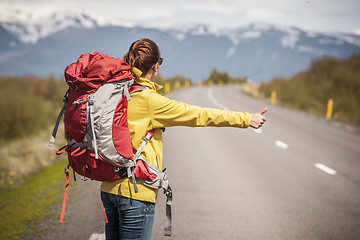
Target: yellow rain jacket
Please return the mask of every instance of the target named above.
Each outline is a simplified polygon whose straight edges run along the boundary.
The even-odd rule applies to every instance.
[[[161,86],[151,81],[141,77],[142,72],[138,69],[133,67],[131,70],[136,76],[135,83],[140,84],[148,88],[138,92],[131,93],[131,99],[128,104],[128,123],[134,154],[140,145],[147,130],[156,129],[153,137],[145,147],[141,155],[149,162],[160,169],[162,169],[162,156],[163,151],[162,142],[162,133],[161,128],[175,126],[202,127],[207,126],[247,128],[250,125],[251,115],[245,112],[241,113],[237,112],[224,110],[205,108],[189,105],[184,103],[169,99],[157,93]],[[141,183],[137,183],[139,193],[135,193],[132,182],[130,178],[123,179],[111,182],[103,182],[101,186],[101,191],[123,196],[128,198],[155,203],[158,191],[145,186]]]

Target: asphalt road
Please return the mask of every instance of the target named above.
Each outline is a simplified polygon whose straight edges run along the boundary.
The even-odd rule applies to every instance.
[[[173,237],[163,237],[163,227],[165,216],[165,197],[159,194],[156,210],[156,218],[153,233],[153,239],[196,239],[217,240],[222,239],[277,240],[360,239],[360,132],[358,128],[321,119],[301,113],[284,109],[242,94],[239,86],[215,86],[183,89],[169,94],[170,98],[205,107],[222,108],[238,111],[257,112],[268,106],[267,122],[260,130],[228,128],[196,128],[176,127],[166,129],[163,139],[164,143],[164,166],[167,170],[174,193],[173,208]],[[73,203],[77,203],[78,212],[85,212],[91,215],[84,220],[70,212],[69,219],[76,217],[75,221],[68,221],[67,226],[73,226],[47,239],[103,239],[103,216],[95,196],[89,193],[88,197],[93,199],[91,206],[86,207],[75,200],[69,202],[69,209]],[[79,188],[85,187],[87,192],[93,191],[88,184],[77,184]],[[76,236],[76,232],[82,232],[81,236]]]

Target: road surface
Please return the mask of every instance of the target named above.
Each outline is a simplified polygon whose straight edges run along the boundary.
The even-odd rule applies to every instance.
[[[170,98],[205,107],[228,109],[238,111],[257,112],[268,106],[267,122],[260,130],[228,128],[195,128],[177,127],[165,129],[164,138],[164,166],[167,170],[174,193],[173,210],[173,236],[169,238],[163,237],[163,227],[165,216],[165,197],[159,194],[156,210],[156,217],[152,239],[196,239],[217,240],[221,239],[288,240],[302,239],[306,240],[331,239],[360,239],[360,132],[358,128],[326,120],[278,107],[242,94],[240,86],[215,86],[213,87],[197,87],[184,89],[170,93]],[[83,206],[77,201],[70,201],[68,209],[72,209],[72,204],[77,203],[78,212],[87,213],[85,219],[71,211],[68,216],[66,231],[48,231],[52,239],[104,239],[104,219],[100,208],[90,186],[85,183],[78,184],[77,188],[86,188],[86,198],[92,199],[91,206]]]

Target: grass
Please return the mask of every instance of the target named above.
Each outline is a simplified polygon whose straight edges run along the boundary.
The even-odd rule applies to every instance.
[[[26,183],[16,188],[1,194],[0,199],[0,239],[14,240],[19,239],[20,235],[25,234],[30,234],[36,236],[38,233],[26,227],[27,225],[46,218],[52,219],[61,212],[59,208],[59,213],[50,213],[51,206],[57,202],[61,202],[63,196],[61,193],[63,192],[65,181],[65,175],[63,169],[67,164],[67,160],[62,160],[49,167],[45,168],[35,175],[27,179]]]
[[[63,156],[57,156],[54,152],[66,143],[63,136],[63,124],[60,124],[58,135],[55,142],[55,146],[51,148],[48,145],[53,125],[47,129],[43,130],[36,135],[32,135],[28,137],[6,142],[6,144],[1,144],[0,151],[0,193],[19,186],[24,183],[24,179],[37,173],[42,169],[51,165],[63,159]]]

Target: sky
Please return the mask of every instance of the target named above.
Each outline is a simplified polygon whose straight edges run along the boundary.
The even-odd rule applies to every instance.
[[[193,23],[201,23],[214,25],[220,27],[233,28],[245,26],[252,23],[265,23],[298,27],[304,30],[323,32],[339,32],[354,33],[360,35],[360,0],[246,0],[180,0],[176,1],[172,0],[129,0],[125,1],[121,0],[0,0],[0,12],[4,17],[4,14],[15,11],[21,16],[30,16],[36,18],[57,11],[64,11],[84,12],[96,16],[105,21],[121,20],[135,24],[169,24],[178,23],[182,24]]]

